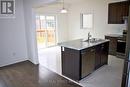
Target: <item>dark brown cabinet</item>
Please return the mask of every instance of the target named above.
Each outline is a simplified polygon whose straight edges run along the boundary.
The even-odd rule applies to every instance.
[[[82,59],[81,66],[81,77],[84,78],[85,77],[94,71],[95,67],[95,48],[87,48],[89,49],[82,50],[81,55],[81,61]]]
[[[99,68],[105,64],[107,64],[108,60],[108,48],[109,42],[104,42],[104,43],[91,47],[81,50],[77,50],[65,47],[61,47],[62,57],[62,74],[72,79],[77,81],[78,79],[78,81],[92,73],[93,71]]]
[[[122,2],[110,3],[108,7],[109,7],[108,12],[108,24],[124,24],[124,17],[128,17],[129,13],[129,1],[124,1]]]
[[[101,45],[101,66],[107,64],[108,64],[108,55],[109,43],[105,43]]]
[[[97,45],[96,47],[95,58],[95,69],[99,69],[97,68],[101,67],[101,45]]]
[[[61,47],[62,57],[62,74],[74,80],[79,80],[80,78],[80,71],[79,73],[80,69],[80,54],[79,56],[80,52],[80,51],[67,48]]]
[[[110,40],[109,45],[109,54],[112,55],[116,56],[117,45],[118,37],[105,36],[105,39],[109,39]]]
[[[108,55],[109,43],[103,43],[105,44],[98,45],[96,46],[95,57],[95,69],[97,69],[103,65],[107,64],[108,62]]]
[[[126,37],[124,35],[112,34],[108,34],[110,35],[106,35],[105,38],[106,39],[110,40],[109,45],[109,55],[117,56],[119,58],[124,59],[125,58],[126,46]]]

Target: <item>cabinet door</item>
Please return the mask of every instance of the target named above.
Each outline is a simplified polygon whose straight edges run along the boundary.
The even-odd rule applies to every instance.
[[[124,17],[128,16],[129,14],[128,15],[129,11],[129,1],[122,1],[124,2],[111,3],[109,4],[109,8],[108,12],[109,10],[108,15],[108,24],[123,24],[124,22]]]
[[[129,5],[128,1],[123,1],[125,2],[118,2],[117,5],[117,12],[116,10],[117,14],[116,12],[117,16],[117,18],[116,19],[118,20],[116,20],[117,24],[121,24],[125,23],[124,18],[125,16],[126,18],[129,14]]]
[[[124,18],[123,20],[124,14],[123,16],[124,12],[124,7],[123,3],[117,3],[116,7],[117,5],[116,14],[116,24],[123,24],[124,22]]]
[[[81,52],[81,56],[82,64],[81,62],[82,66],[81,70],[82,68],[81,72],[82,71],[81,73],[81,77],[83,78],[93,72],[95,67],[95,49],[94,48],[90,48],[88,49],[87,49]]]
[[[116,3],[113,3],[109,4],[108,17],[108,24],[116,24],[117,23],[116,19],[117,21],[117,16],[116,12],[117,14],[117,9],[118,5]]]
[[[105,39],[109,39],[110,40],[109,45],[109,54],[112,55],[116,56],[117,44],[117,37],[112,37],[106,36]]]
[[[101,67],[101,45],[97,45],[96,47],[95,56],[95,69],[99,69],[97,68]]]
[[[101,45],[101,65],[108,64],[108,48],[109,50],[108,46],[109,48],[109,43],[108,42]]]
[[[123,10],[122,14],[124,17],[129,15],[129,9],[130,1],[125,1],[123,2],[122,3],[122,10],[123,8],[122,12]]]
[[[80,60],[80,52],[76,50],[71,49],[62,47],[61,51],[62,49],[61,53],[62,51],[62,74],[74,80],[80,80],[80,67],[79,69],[80,65],[79,66],[80,62],[79,64]]]

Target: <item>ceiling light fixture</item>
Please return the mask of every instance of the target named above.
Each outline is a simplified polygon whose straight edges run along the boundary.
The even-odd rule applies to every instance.
[[[64,0],[63,1],[63,7],[60,12],[61,13],[67,13],[68,12],[66,8],[65,10],[64,4],[65,6],[64,1]]]

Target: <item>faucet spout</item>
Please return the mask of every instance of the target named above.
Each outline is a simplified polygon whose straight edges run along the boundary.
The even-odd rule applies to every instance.
[[[89,31],[88,36],[88,41],[90,41],[91,35]]]

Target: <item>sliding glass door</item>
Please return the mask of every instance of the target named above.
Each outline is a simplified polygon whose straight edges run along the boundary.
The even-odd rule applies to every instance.
[[[51,15],[38,15],[40,16],[36,16],[36,26],[37,38],[38,48],[44,48],[56,45],[56,16],[51,16],[53,15],[49,16]]]

